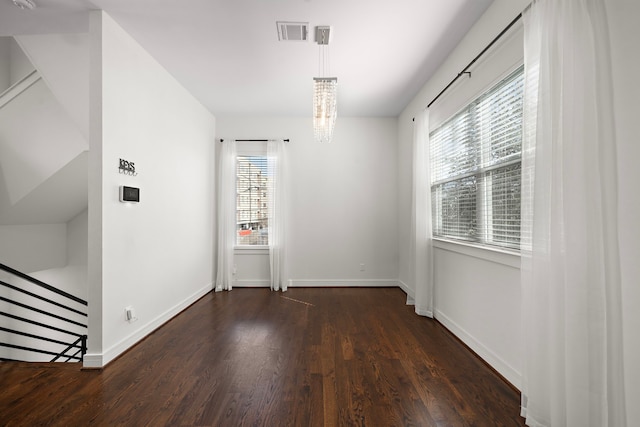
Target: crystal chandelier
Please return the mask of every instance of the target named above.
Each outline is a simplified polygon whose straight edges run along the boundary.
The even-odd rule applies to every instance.
[[[313,117],[314,137],[317,142],[331,142],[337,114],[337,77],[326,77],[328,65],[328,56],[327,52],[329,41],[330,31],[330,27],[326,26],[316,27],[316,42],[320,47],[320,54],[319,65],[321,77],[314,77],[313,112]]]
[[[36,8],[36,4],[31,0],[12,0],[13,4],[18,7],[22,9],[32,10]]]
[[[331,142],[335,123],[337,115],[337,78],[326,78],[320,77],[314,79],[313,117],[314,121],[314,134],[316,142]]]

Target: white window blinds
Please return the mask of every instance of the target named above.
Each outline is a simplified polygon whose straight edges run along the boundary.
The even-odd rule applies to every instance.
[[[484,94],[469,104],[461,111],[430,133],[432,172],[431,180],[433,231],[434,236],[511,248],[519,248],[520,236],[520,169],[522,125],[523,67],[521,67]]]
[[[236,195],[237,208],[236,213],[236,242],[238,246],[253,245],[268,245],[269,201],[272,180],[267,175],[267,156],[252,156],[238,155],[237,160]]]

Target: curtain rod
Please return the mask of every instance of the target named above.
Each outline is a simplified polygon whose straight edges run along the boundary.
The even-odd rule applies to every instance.
[[[271,140],[265,139],[237,139],[236,142],[268,142]],[[283,139],[284,142],[288,142],[291,140],[287,139]],[[225,140],[221,138],[219,142],[223,142]]]
[[[426,108],[428,108],[463,75],[468,73],[470,77],[472,73],[467,70],[494,45],[512,26],[522,18],[522,13],[520,13],[477,55],[461,72],[459,72],[453,80],[428,104]]]

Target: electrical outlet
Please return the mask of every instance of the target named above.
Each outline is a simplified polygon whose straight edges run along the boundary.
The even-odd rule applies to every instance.
[[[360,263],[360,271],[365,271],[365,265],[364,263]]]
[[[236,275],[237,273],[237,266],[234,264],[233,266],[232,275]]]
[[[130,323],[132,323],[138,320],[137,316],[133,307],[129,306],[125,308],[125,320],[129,322]]]

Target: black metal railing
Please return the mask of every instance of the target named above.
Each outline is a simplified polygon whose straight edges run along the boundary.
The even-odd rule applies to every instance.
[[[15,278],[22,279],[10,284],[0,279],[0,289],[5,289],[0,298],[0,316],[10,320],[0,323],[1,340],[0,346],[18,351],[53,356],[49,362],[64,361],[82,361],[87,349],[86,320],[88,302],[54,287],[40,280],[0,263],[0,269]],[[13,358],[0,356],[0,360],[17,360]],[[12,327],[1,326],[10,322]],[[5,337],[12,337],[11,341]],[[4,305],[7,309],[3,310]]]

